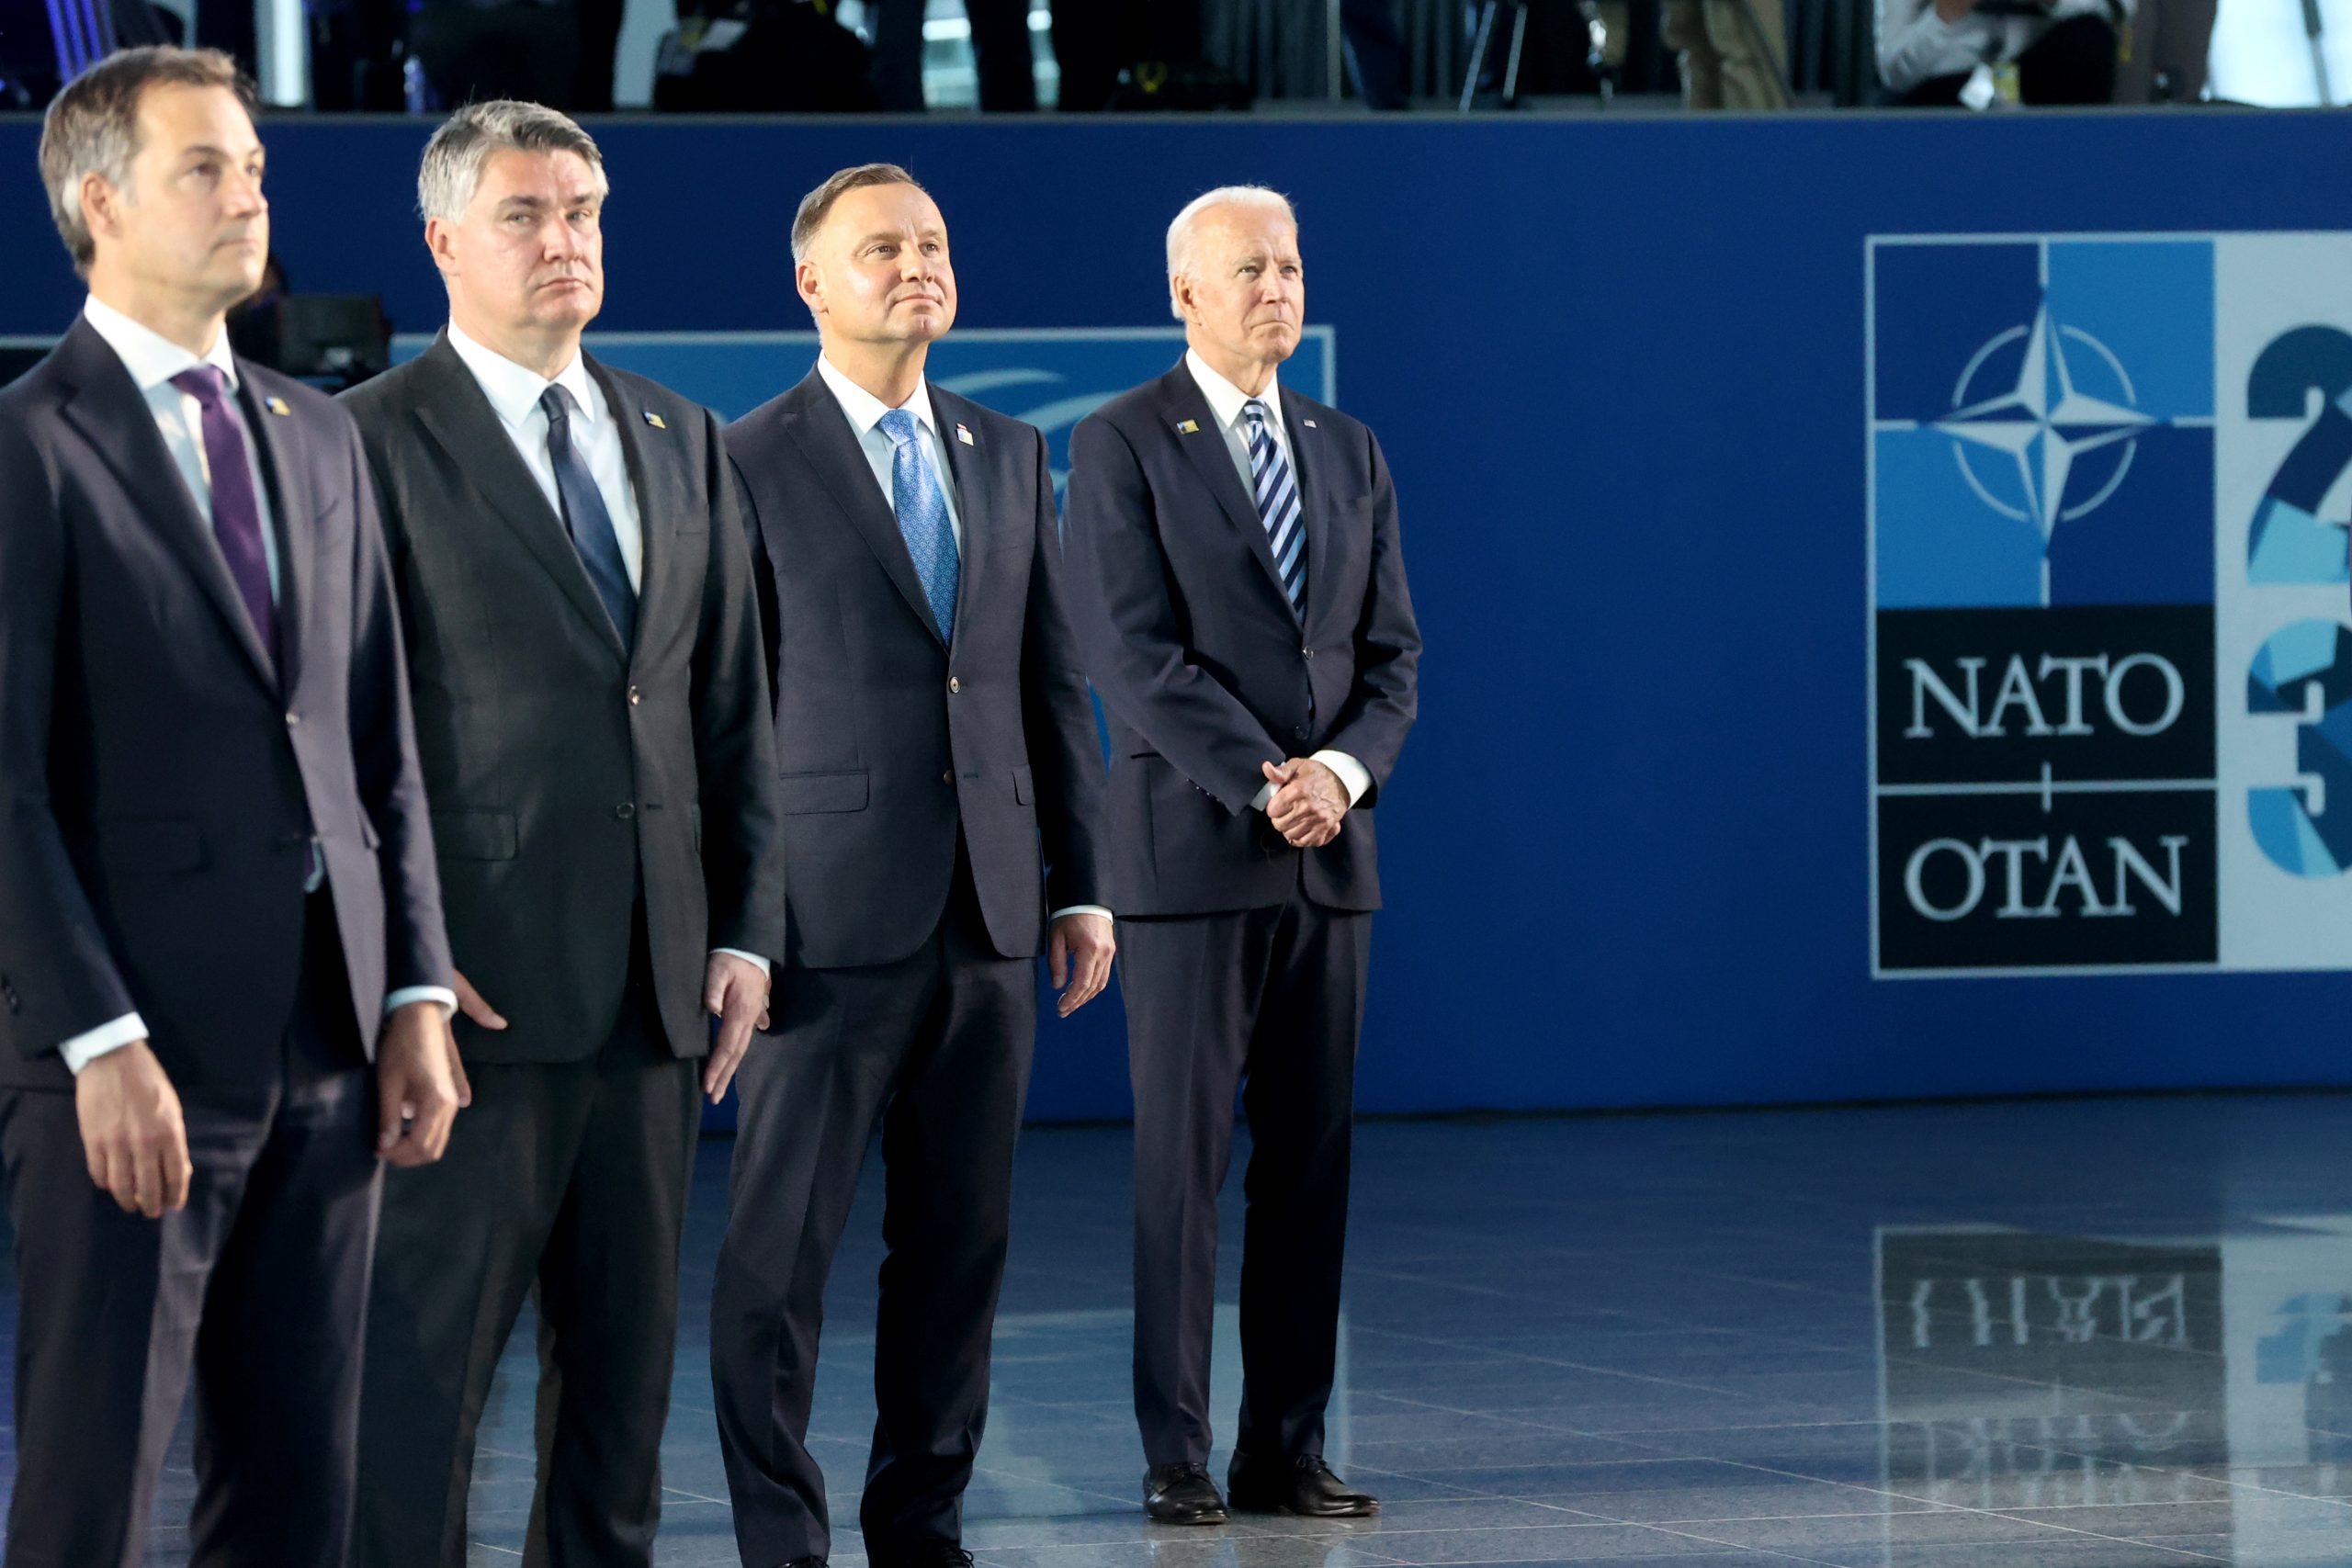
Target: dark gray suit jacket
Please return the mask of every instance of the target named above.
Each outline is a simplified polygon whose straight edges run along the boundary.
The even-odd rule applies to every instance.
[[[789,907],[787,953],[792,963],[816,968],[887,964],[912,953],[935,930],[949,892],[960,828],[992,944],[1005,957],[1031,957],[1043,951],[1048,909],[1104,903],[1100,871],[1102,765],[1098,732],[1061,604],[1058,529],[1044,438],[1035,429],[931,386],[964,533],[953,647],[943,641],[899,527],[839,401],[817,373],[728,428],[727,444],[744,485],[774,675]]]
[[[641,891],[662,1024],[678,1056],[707,1051],[707,1016],[700,1001],[707,951],[718,946],[780,954],[783,862],[775,813],[775,754],[749,559],[715,416],[647,379],[587,360],[617,423],[643,523],[645,546],[634,649],[625,649],[561,523],[445,333],[423,356],[347,393],[379,491],[414,680],[417,726],[456,964],[511,1027],[493,1033],[459,1018],[457,1036],[469,1060],[558,1063],[597,1052],[616,1028],[628,964],[633,906]]]
[[[59,1043],[136,1010],[167,1073],[179,1087],[268,1082],[278,1068],[301,975],[308,842],[315,834],[326,866],[358,1035],[372,1049],[388,990],[451,981],[384,542],[351,420],[302,384],[240,360],[241,400],[268,487],[278,547],[281,662],[273,669],[209,530],[122,361],[88,323],[78,321],[52,354],[0,396],[0,1085],[66,1089]]]
[[[1376,440],[1361,422],[1283,388],[1282,417],[1294,449],[1307,545],[1304,623],[1284,594],[1262,524],[1201,388],[1182,362],[1169,374],[1109,401],[1075,429],[1067,512],[1072,622],[1112,731],[1110,900],[1123,916],[1204,914],[1280,904],[1301,881],[1315,902],[1341,910],[1376,909],[1380,901],[1374,811],[1417,713],[1420,642],[1402,559],[1395,491]],[[1373,784],[1329,846],[1293,851],[1250,805],[1265,783],[1260,764],[1326,749],[1347,752],[1366,768]]]

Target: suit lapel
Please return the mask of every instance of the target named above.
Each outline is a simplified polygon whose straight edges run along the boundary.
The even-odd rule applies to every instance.
[[[678,511],[674,433],[668,433],[664,446],[649,449],[643,407],[626,400],[619,387],[603,366],[582,354],[588,371],[604,394],[608,414],[615,422],[639,513],[640,553],[635,647],[645,647],[670,585],[668,532]]]
[[[942,477],[952,486],[961,528],[956,624],[958,630],[967,624],[971,608],[976,605],[989,549],[994,492],[990,480],[999,454],[982,452],[976,434],[974,446],[965,446],[958,434],[972,423],[961,400],[930,387],[933,418],[940,423],[939,437],[949,472]]]
[[[155,426],[153,414],[119,359],[85,321],[77,321],[62,345],[72,392],[62,412],[100,455],[130,495],[141,518],[174,552],[217,612],[266,687],[278,690],[278,678],[212,534]]]
[[[311,483],[308,456],[291,417],[272,413],[254,389],[249,367],[239,365],[239,397],[246,424],[253,435],[277,525],[279,567],[277,600],[279,675],[283,691],[295,692],[300,674],[303,625],[315,558],[314,526],[320,509]]]
[[[842,512],[852,523],[922,623],[945,644],[895,517],[875,483],[870,466],[849,419],[820,377],[813,372],[802,384],[802,402],[789,426],[794,441]]]
[[[1163,412],[1172,435],[1208,486],[1234,527],[1240,531],[1285,608],[1289,602],[1261,518],[1235,463],[1222,428],[1189,368],[1181,363],[1162,382],[1169,398]],[[1188,421],[1197,428],[1188,434],[1182,427]]]
[[[494,409],[444,334],[418,363],[425,366],[415,414],[470,482],[616,656],[626,662],[628,653],[561,522],[511,441]]]
[[[1329,470],[1321,429],[1309,422],[1312,417],[1296,395],[1284,389],[1281,394],[1284,427],[1290,442],[1295,481],[1299,490],[1306,537],[1305,622],[1311,622],[1329,596],[1318,591],[1330,560],[1332,520],[1327,484],[1323,482]]]

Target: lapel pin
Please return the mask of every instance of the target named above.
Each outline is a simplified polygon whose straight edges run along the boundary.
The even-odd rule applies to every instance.
[[[1316,422],[1311,419],[1306,419],[1302,422],[1306,428],[1312,429],[1317,428]]]
[[[643,412],[644,420],[650,426],[658,430],[667,430],[666,423],[661,415],[650,410]]]
[[[271,414],[278,416],[290,416],[291,409],[288,402],[280,397],[273,396],[265,399],[265,406]]]
[[[974,437],[967,427],[960,423],[956,425],[956,436],[960,443],[968,446],[975,445]]]
[[[1190,419],[1181,421],[1178,427],[1181,434],[1197,434],[1199,429],[1197,422]]]

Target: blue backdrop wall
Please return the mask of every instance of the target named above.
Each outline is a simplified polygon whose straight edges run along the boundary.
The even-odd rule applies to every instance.
[[[1865,321],[1867,236],[1895,233],[2324,230],[2352,221],[2352,118],[2182,113],[1991,118],[1315,122],[616,122],[597,128],[612,171],[605,328],[623,333],[800,333],[785,233],[797,194],[842,164],[894,158],[929,183],[950,220],[966,328],[1167,328],[1159,237],[1171,211],[1207,185],[1258,180],[1294,193],[1337,400],[1380,433],[1398,481],[1411,579],[1428,643],[1421,721],[1380,812],[1390,907],[1379,919],[1359,1101],[1368,1111],[1730,1103],[2118,1088],[2352,1083],[2344,1030],[2352,986],[2335,973],[2057,974],[1873,979]],[[431,331],[442,308],[411,209],[421,124],[277,122],[267,126],[277,248],[304,288],[380,291],[402,331]],[[79,302],[33,179],[35,124],[0,123],[0,334],[53,333]],[[1041,1032],[1034,1116],[1125,1114],[1123,1028],[1110,1001]],[[797,335],[735,349],[771,356],[770,390],[798,378],[810,355]],[[1137,377],[1173,360],[1161,342]]]

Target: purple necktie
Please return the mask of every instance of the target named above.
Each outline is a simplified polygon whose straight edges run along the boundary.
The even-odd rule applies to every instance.
[[[263,533],[263,518],[246,445],[220,369],[201,364],[171,378],[172,385],[199,402],[203,443],[209,474],[212,523],[222,555],[261,641],[274,666],[278,657],[277,631]]]

